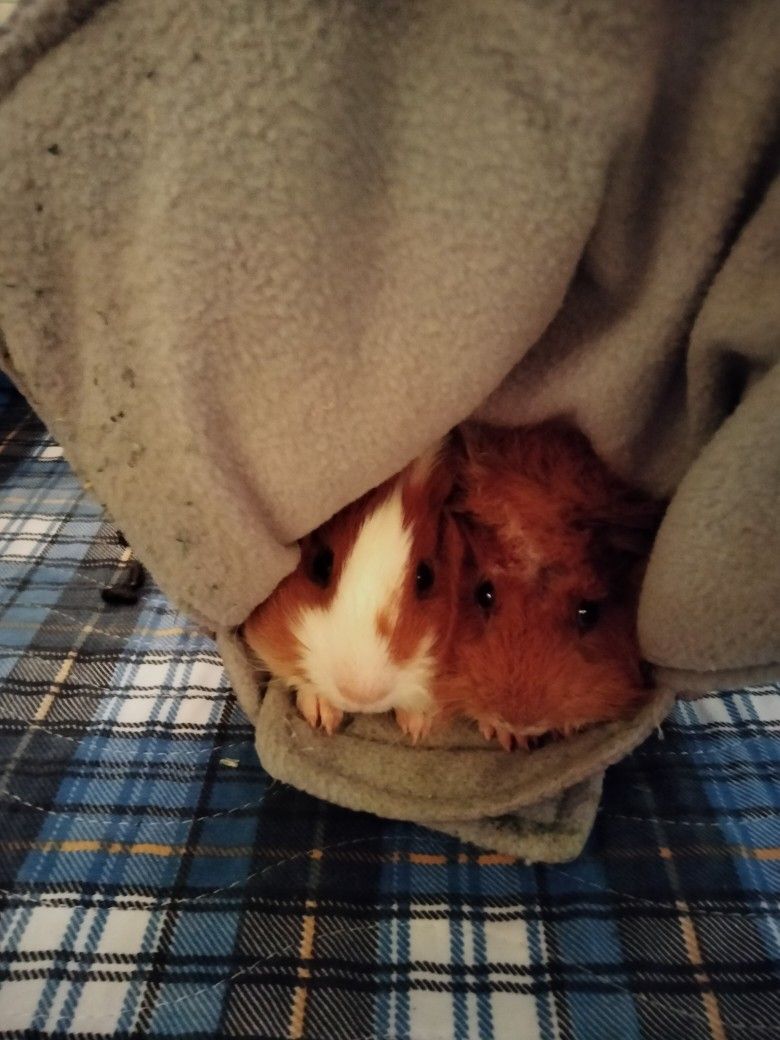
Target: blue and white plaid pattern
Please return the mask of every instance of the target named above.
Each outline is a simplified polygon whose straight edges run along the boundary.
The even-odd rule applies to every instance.
[[[251,731],[233,699],[212,643],[149,586],[136,607],[108,607],[99,598],[123,553],[100,509],[76,481],[55,446],[18,396],[5,392],[0,426],[0,1037],[220,1037],[415,1040],[622,1040],[780,1037],[780,844],[778,780],[780,693],[776,688],[735,692],[679,706],[664,731],[608,773],[602,809],[585,853],[573,864],[531,867],[415,827],[340,810],[268,780],[256,761]]]

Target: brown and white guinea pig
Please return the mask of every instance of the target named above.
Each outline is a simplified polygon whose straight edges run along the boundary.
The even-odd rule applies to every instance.
[[[300,564],[250,616],[243,626],[245,640],[270,671],[296,689],[298,708],[311,725],[333,733],[346,713],[376,713],[394,710],[400,727],[415,740],[429,728],[433,708],[432,683],[447,655],[454,623],[462,545],[458,528],[444,506],[455,481],[451,442],[448,437],[392,478],[354,502],[300,542]]]
[[[630,713],[648,695],[635,630],[638,584],[660,515],[660,507],[613,476],[581,433],[561,423],[549,423],[512,430],[469,424],[460,429],[462,448],[461,498],[456,507],[466,545],[463,562],[457,623],[448,664],[435,689],[444,715],[464,715],[477,721],[486,739],[496,738],[507,749],[544,733],[568,734],[596,722],[617,719]]]

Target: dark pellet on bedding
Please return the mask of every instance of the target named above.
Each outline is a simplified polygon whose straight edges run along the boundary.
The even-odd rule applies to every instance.
[[[117,528],[115,532],[116,536],[116,539],[120,546],[124,547],[128,547],[129,543],[121,530]]]
[[[104,587],[101,591],[101,596],[104,602],[109,605],[133,605],[137,604],[139,598],[138,591],[128,586],[118,584]]]
[[[103,601],[110,605],[133,605],[138,602],[139,592],[145,581],[146,575],[143,567],[137,560],[132,560],[127,567],[119,570],[116,580],[102,589],[101,594]]]

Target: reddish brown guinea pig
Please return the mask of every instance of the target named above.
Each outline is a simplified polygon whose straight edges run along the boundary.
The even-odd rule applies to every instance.
[[[475,719],[486,739],[496,738],[507,749],[546,733],[566,735],[594,723],[621,718],[633,712],[649,694],[636,637],[637,589],[661,513],[660,505],[627,486],[605,467],[583,434],[558,422],[510,430],[470,424],[461,427],[461,496],[454,508],[466,547],[462,565],[457,622],[448,663],[436,685],[435,695],[443,715],[460,715]]]

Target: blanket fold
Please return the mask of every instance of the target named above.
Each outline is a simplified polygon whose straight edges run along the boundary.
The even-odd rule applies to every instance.
[[[630,721],[604,725],[532,751],[508,753],[486,744],[475,728],[463,722],[431,736],[420,746],[410,747],[390,717],[368,715],[351,718],[343,730],[332,736],[311,729],[296,712],[290,691],[276,679],[264,690],[266,678],[257,672],[241,639],[227,631],[218,634],[218,645],[240,703],[257,729],[257,749],[262,765],[272,777],[347,807],[393,818],[408,819],[529,861],[571,859],[582,850],[596,813],[604,769],[641,743],[664,719],[675,697],[670,689],[659,689],[653,699]]]

